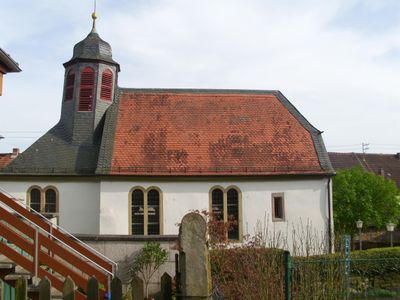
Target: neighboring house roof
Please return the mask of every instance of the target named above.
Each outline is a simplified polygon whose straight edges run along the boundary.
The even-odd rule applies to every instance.
[[[26,173],[35,174],[88,174],[154,176],[185,175],[268,175],[313,174],[324,175],[333,173],[321,136],[321,132],[313,127],[279,91],[213,90],[127,89],[119,89],[115,101],[107,111],[105,121],[98,129],[93,144],[73,144],[70,135],[60,122],[30,147],[3,172],[10,174]]]
[[[0,72],[4,73],[19,72],[21,71],[17,62],[14,61],[9,54],[7,54],[4,50],[0,48]]]
[[[334,169],[338,170],[341,169],[348,169],[356,166],[360,166],[367,171],[376,173],[390,179],[394,180],[398,187],[400,188],[400,153],[395,154],[391,154],[351,153],[345,153],[329,152],[329,156]]]
[[[17,157],[19,153],[19,149],[18,148],[14,148],[12,153],[0,153],[0,170],[8,165]]]

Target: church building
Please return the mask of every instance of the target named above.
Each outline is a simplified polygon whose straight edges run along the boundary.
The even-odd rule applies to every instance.
[[[253,235],[260,222],[266,222],[271,229],[291,235],[290,228],[307,222],[320,232],[332,232],[332,207],[331,178],[334,173],[319,130],[312,126],[281,92],[276,90],[236,90],[123,88],[118,86],[120,66],[112,57],[111,46],[99,37],[93,21],[93,27],[88,36],[74,46],[72,58],[64,64],[65,72],[61,116],[58,123],[0,171],[0,187],[33,209],[42,213],[75,234],[152,236],[175,235],[179,232],[177,225],[185,214],[194,210],[207,210],[226,222],[230,217],[236,221],[228,236],[231,241],[241,241],[244,235]]]

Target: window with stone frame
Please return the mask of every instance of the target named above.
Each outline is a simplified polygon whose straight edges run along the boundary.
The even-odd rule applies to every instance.
[[[56,188],[52,186],[45,187],[44,189],[39,186],[32,186],[28,191],[28,199],[29,207],[37,212],[38,212],[49,218],[58,218],[58,204],[59,200],[58,192]]]
[[[275,221],[285,221],[285,212],[284,197],[284,193],[272,193],[271,199],[272,205],[272,220]]]
[[[241,196],[240,190],[236,187],[231,187],[227,189],[224,189],[220,187],[215,187],[211,189],[210,198],[210,209],[213,218],[218,221],[224,221],[225,223],[229,222],[230,224],[227,234],[229,240],[237,241],[241,240],[241,234],[242,230],[240,222],[241,216],[240,206]]]
[[[146,190],[140,187],[138,187],[133,189],[131,193],[130,206],[130,217],[131,221],[130,230],[130,234],[137,235],[162,235],[162,195],[160,190],[156,188],[150,188]]]
[[[41,190],[38,188],[31,188],[29,194],[29,204],[30,208],[37,212],[40,212],[41,208]]]

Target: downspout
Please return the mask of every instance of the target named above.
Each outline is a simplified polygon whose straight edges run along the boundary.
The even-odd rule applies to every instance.
[[[331,177],[329,177],[327,186],[328,204],[328,233],[329,243],[328,241],[329,251],[331,253],[333,253],[334,249],[333,250],[332,235],[332,211],[331,206],[332,202],[331,195],[331,184],[332,180]]]

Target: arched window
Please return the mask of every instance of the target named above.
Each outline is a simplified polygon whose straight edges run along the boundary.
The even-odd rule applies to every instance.
[[[38,188],[34,188],[30,190],[30,208],[38,212],[40,212],[41,206],[41,192]]]
[[[226,189],[219,187],[215,187],[210,190],[210,210],[214,219],[218,221],[229,222],[229,228],[226,228],[226,237],[230,240],[235,240],[240,241],[242,237],[241,210],[241,194],[240,190],[236,187],[229,187]]]
[[[82,71],[81,75],[80,88],[80,94],[78,111],[92,111],[93,106],[94,88],[95,72],[92,68],[88,67],[87,67]]]
[[[227,193],[227,207],[228,219],[231,223],[232,224],[228,231],[228,238],[231,239],[235,240],[239,239],[239,228],[238,224],[239,218],[239,198],[238,193],[236,189],[229,189]]]
[[[100,97],[102,100],[111,101],[112,99],[113,78],[113,74],[111,70],[107,69],[102,73],[101,90]]]
[[[52,186],[49,186],[43,189],[39,186],[34,186],[28,189],[27,196],[29,200],[28,202],[31,208],[38,212],[42,213],[46,217],[51,219],[56,218],[56,222],[58,222],[58,208],[59,210],[58,200],[59,194],[56,188]]]
[[[68,73],[66,80],[65,95],[65,101],[71,100],[73,99],[74,89],[75,78],[75,74],[74,70],[70,70]]]
[[[160,233],[160,196],[158,191],[154,189],[153,189],[148,192],[147,198],[148,214],[148,235],[159,235]]]
[[[138,187],[133,189],[131,193],[130,215],[131,219],[130,233],[134,235],[158,235],[162,234],[162,196],[161,191],[157,188],[149,188],[147,191],[140,187]]]
[[[132,229],[131,227],[132,234],[137,235],[144,235],[144,194],[142,190],[137,189],[132,192],[131,206],[132,224]]]
[[[224,220],[224,205],[223,196],[223,191],[220,189],[214,189],[212,192],[212,215],[217,221]]]
[[[56,213],[57,211],[57,195],[55,190],[51,188],[50,188],[45,191],[45,213]]]

